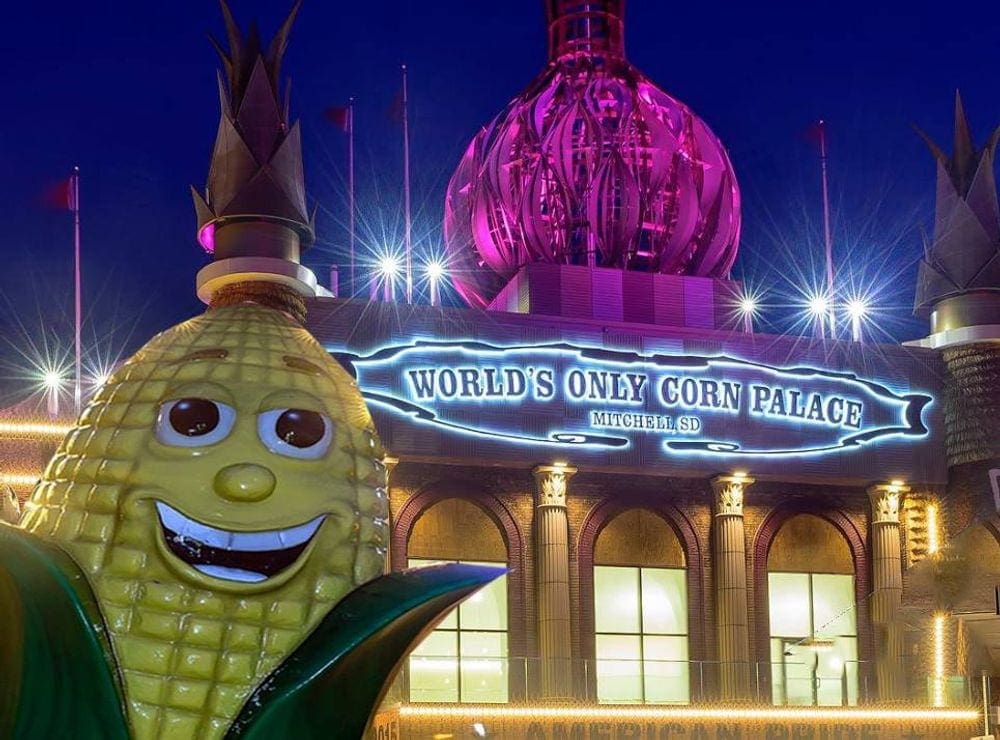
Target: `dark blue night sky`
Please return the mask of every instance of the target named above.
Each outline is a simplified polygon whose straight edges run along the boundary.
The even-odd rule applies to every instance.
[[[876,290],[884,339],[920,336],[925,326],[910,318],[915,264],[921,253],[920,226],[931,228],[934,162],[910,125],[916,123],[950,150],[953,95],[960,87],[978,144],[1000,120],[1000,3],[841,2],[817,11],[807,3],[780,5],[630,0],[626,21],[629,56],[640,69],[706,120],[730,151],[744,195],[744,240],[734,275],[766,291],[768,331],[791,329],[793,284],[818,274],[822,248],[818,155],[803,133],[821,116],[829,122],[836,251],[842,282]],[[4,347],[0,401],[14,401],[15,344],[71,342],[71,228],[69,214],[47,211],[39,202],[47,187],[81,165],[88,343],[128,352],[154,333],[202,310],[193,290],[195,272],[206,260],[194,240],[194,217],[188,185],[203,185],[218,117],[214,55],[205,33],[223,36],[219,9],[213,0],[65,2],[10,3],[4,14],[2,85],[6,114],[0,122],[0,294]],[[323,276],[345,242],[344,136],[324,121],[323,110],[356,96],[361,211],[369,235],[399,238],[401,136],[388,114],[399,85],[399,63],[410,65],[416,236],[438,245],[445,185],[467,140],[542,69],[546,56],[542,2],[538,0],[429,2],[305,0],[284,67],[292,79],[292,113],[303,122],[308,191],[319,207],[319,244],[305,260]],[[241,23],[257,17],[266,35],[280,22],[290,3],[280,0],[231,0]]]

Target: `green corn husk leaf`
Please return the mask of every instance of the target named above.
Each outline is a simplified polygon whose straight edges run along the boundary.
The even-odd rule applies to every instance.
[[[226,737],[257,740],[288,736],[303,740],[315,738],[359,738],[384,695],[388,681],[412,647],[458,602],[507,571],[503,569],[453,564],[389,574],[361,586],[343,599],[286,661],[253,693]]]
[[[97,604],[81,571],[66,554],[11,526],[0,524],[0,625],[4,631],[0,644],[0,737],[21,740],[50,740],[57,737],[79,740],[116,740],[129,738],[122,701],[106,632]]]

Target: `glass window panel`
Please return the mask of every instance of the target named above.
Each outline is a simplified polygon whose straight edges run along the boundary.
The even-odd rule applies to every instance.
[[[810,623],[809,574],[801,573],[768,573],[770,631],[771,635],[807,637],[811,632]]]
[[[816,689],[817,699],[816,704],[819,706],[842,706],[846,687],[846,676],[828,677],[816,676]]]
[[[853,705],[857,703],[857,639],[852,637],[838,637],[833,640],[833,646],[818,653],[816,670],[817,684],[817,704],[822,705]]]
[[[457,659],[411,658],[409,666],[410,702],[416,702],[454,703],[458,701]]]
[[[784,679],[785,697],[785,703],[789,705],[813,705],[813,669],[817,655],[811,648],[798,646],[784,641],[782,653],[782,664]]]
[[[856,614],[854,594],[854,579],[852,575],[813,574],[813,603],[815,632],[817,636],[856,635]]]
[[[673,663],[684,662],[688,661],[688,639],[684,636],[644,636],[643,641],[643,660],[650,661],[673,662]]]
[[[680,636],[648,636],[643,638],[643,668],[645,684],[645,702],[650,703],[689,703],[689,671],[687,638]]]
[[[461,701],[472,703],[505,703],[509,700],[508,691],[508,668],[506,659],[499,658],[487,659],[480,659],[462,659],[461,664],[462,684]]]
[[[595,586],[595,624],[597,632],[640,633],[639,584],[639,568],[604,566],[596,566],[594,574]]]
[[[445,561],[440,561],[424,559],[418,559],[412,558],[407,560],[408,568],[418,568],[427,567],[440,564]]]
[[[772,638],[770,641],[771,653],[771,672],[772,700],[775,705],[784,705],[786,701],[785,693],[783,657],[783,649],[784,641],[780,638]]]
[[[596,635],[596,654],[598,659],[609,659],[638,662],[641,658],[641,644],[639,636],[623,635]]]
[[[507,616],[507,579],[503,576],[452,610],[429,636],[413,650],[409,664],[410,678],[410,700],[416,702],[458,702],[495,703],[508,701]],[[411,568],[424,567],[450,561],[438,561],[427,559],[409,559],[408,564]],[[481,565],[504,565],[500,563],[477,563]]]
[[[481,632],[461,631],[460,636],[460,654],[463,658],[468,657],[505,657],[507,653],[507,632]]]
[[[596,635],[597,666],[596,664],[598,701],[606,703],[642,703],[641,643],[639,637],[619,635]]]
[[[437,626],[437,629],[447,629],[456,630],[458,627],[458,609],[453,607]]]
[[[508,698],[507,633],[485,632],[462,632],[460,639],[461,662],[460,666],[462,683],[461,698],[462,702],[485,703],[504,703]]]
[[[409,664],[410,700],[414,702],[457,702],[459,697],[457,646],[457,636],[456,632],[434,631],[412,652]]]
[[[458,656],[458,637],[456,632],[444,630],[435,630],[428,635],[420,644],[413,649],[412,655],[431,656],[437,657],[446,656]]]
[[[772,698],[775,704],[832,706],[856,705],[858,701],[858,676],[854,576],[826,574],[769,573],[770,600],[772,680]],[[801,644],[801,639],[815,636],[815,644]]]
[[[643,634],[688,634],[688,619],[686,579],[686,571],[679,569],[658,569],[645,568],[641,570],[642,624]]]
[[[858,672],[859,666],[857,652],[857,638],[841,637],[835,639],[841,653],[844,657],[846,665],[847,695],[848,705],[853,706],[857,706],[859,699],[859,681]]]
[[[683,569],[674,569],[597,566],[594,571],[596,624],[598,700],[605,703],[689,703],[688,627],[686,573]]]
[[[507,578],[505,574],[470,596],[459,606],[461,629],[507,630]]]

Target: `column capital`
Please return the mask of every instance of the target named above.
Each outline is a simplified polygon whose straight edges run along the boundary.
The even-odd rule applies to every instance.
[[[900,525],[900,507],[903,496],[911,489],[899,480],[886,483],[879,483],[871,485],[867,490],[870,499],[872,510],[872,523]]]
[[[559,507],[566,507],[567,486],[569,479],[578,471],[575,467],[563,465],[541,465],[536,467],[532,471],[536,481],[536,507],[552,506]]]
[[[756,481],[752,478],[745,475],[720,475],[711,479],[714,495],[713,508],[716,516],[743,516],[744,491]]]
[[[382,464],[386,469],[388,474],[391,474],[400,461],[398,457],[387,455],[380,460]]]

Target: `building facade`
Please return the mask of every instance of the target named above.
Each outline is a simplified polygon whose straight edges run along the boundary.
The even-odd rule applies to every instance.
[[[379,731],[415,737],[470,729],[472,717],[501,737],[568,737],[587,715],[589,732],[605,723],[639,722],[646,734],[613,736],[657,737],[674,723],[690,732],[730,727],[752,738],[766,726],[862,727],[860,712],[892,706],[877,718],[884,738],[903,735],[902,722],[943,722],[932,737],[969,736],[972,686],[956,651],[954,617],[935,643],[936,601],[903,615],[903,583],[921,562],[935,559],[950,535],[972,524],[984,490],[952,490],[944,441],[947,375],[939,352],[932,349],[749,334],[733,328],[725,310],[733,286],[707,278],[637,275],[583,266],[532,266],[514,278],[523,313],[318,300],[309,307],[310,329],[356,376],[389,451],[392,530],[388,564],[395,570],[440,561],[495,563],[509,569],[505,579],[460,609],[418,647],[392,689]],[[645,290],[662,319],[626,320]],[[822,707],[847,713],[826,719]]]

